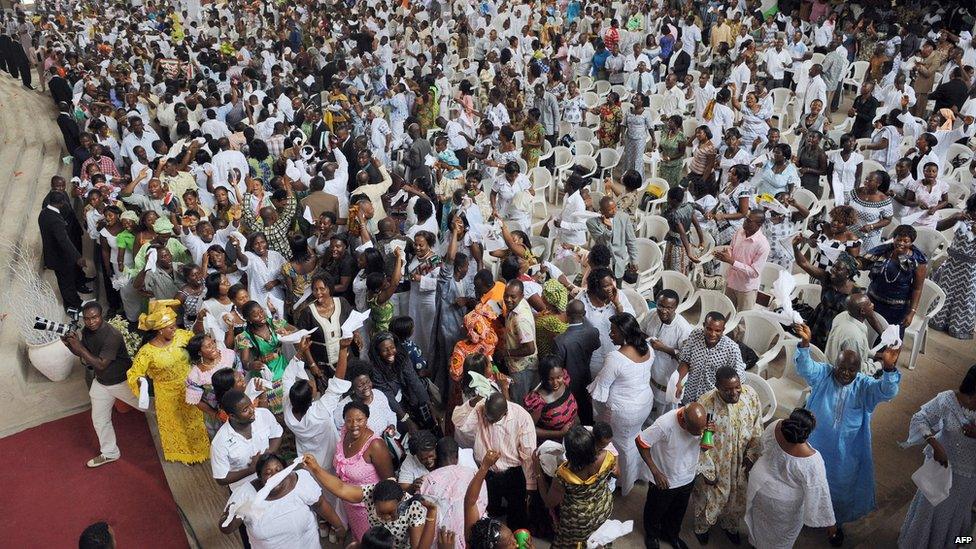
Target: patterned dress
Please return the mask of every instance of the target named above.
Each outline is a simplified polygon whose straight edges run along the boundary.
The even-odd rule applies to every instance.
[[[276,330],[288,326],[284,320],[268,321],[271,337],[267,340],[245,329],[236,335],[235,343],[238,354],[245,349],[250,349],[252,357],[254,357],[277,353],[276,358],[267,362],[266,366],[272,372],[272,389],[268,396],[268,408],[276,415],[283,413],[283,390],[282,377],[288,362],[282,352],[282,347]]]
[[[522,156],[526,163],[529,170],[538,166],[543,147],[541,144],[545,137],[545,129],[539,122],[535,126],[524,128],[524,140],[538,141],[541,145],[537,146],[527,146],[523,145],[522,152]]]
[[[877,202],[869,202],[858,197],[856,191],[852,191],[849,195],[848,204],[855,209],[858,220],[857,225],[851,229],[862,242],[865,249],[871,249],[881,244],[882,229],[878,228],[865,233],[861,228],[867,225],[876,223],[883,219],[891,219],[893,215],[893,200],[887,196],[884,200]]]
[[[560,519],[555,538],[550,546],[555,549],[566,548],[577,548],[585,545],[589,536],[609,518],[613,509],[613,497],[608,485],[617,458],[608,450],[604,455],[603,461],[597,473],[585,479],[580,478],[570,468],[568,462],[564,462],[556,471],[555,481],[562,485],[565,495],[559,511]]]
[[[185,401],[186,382],[190,369],[189,359],[185,348],[194,333],[184,330],[177,330],[171,342],[165,347],[158,347],[149,343],[141,347],[134,357],[132,366],[127,373],[128,385],[135,395],[139,395],[139,378],[147,377],[152,381],[155,397],[155,405],[163,455],[166,460],[190,464],[206,461],[209,457],[210,446],[202,411]]]
[[[537,411],[541,412],[540,418],[536,424],[538,428],[547,430],[560,431],[575,421],[578,415],[578,409],[576,400],[569,388],[564,388],[563,394],[552,402],[547,402],[543,396],[536,390],[532,391],[525,396],[524,407],[528,412],[533,413]],[[569,383],[569,377],[567,373],[566,378],[567,387]]]
[[[620,163],[622,170],[635,170],[643,176],[645,175],[644,164],[644,154],[649,136],[652,130],[650,120],[646,114],[639,115],[629,112],[624,118],[625,125],[623,154]]]
[[[669,230],[665,237],[666,244],[664,256],[664,269],[676,271],[685,274],[689,274],[690,261],[681,240],[681,228],[688,236],[693,229],[692,217],[694,213],[694,209],[691,203],[685,202],[677,208],[664,213],[664,217],[668,222]]]
[[[934,328],[958,339],[972,339],[976,325],[976,233],[973,229],[973,222],[961,222],[957,224],[954,238],[948,250],[949,259],[933,274],[933,280],[947,293],[946,302],[943,308],[931,323]]]
[[[620,107],[616,105],[609,106],[604,105],[600,107],[600,120],[599,127],[596,133],[601,148],[615,148],[619,141],[622,128],[622,122],[623,116]]]

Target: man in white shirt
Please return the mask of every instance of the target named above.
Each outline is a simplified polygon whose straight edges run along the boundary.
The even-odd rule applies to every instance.
[[[766,60],[767,72],[772,80],[771,89],[783,87],[785,78],[785,72],[793,63],[793,57],[789,51],[784,49],[784,42],[782,38],[776,38],[775,44],[775,48],[766,51]]]
[[[679,536],[683,519],[686,512],[697,471],[702,433],[708,428],[714,429],[714,425],[708,423],[705,408],[695,401],[665,414],[638,435],[637,444],[639,453],[651,472],[653,480],[649,485],[643,512],[643,519],[645,531],[645,547],[650,549],[659,547],[659,540],[663,540],[678,548],[688,546]]]
[[[684,111],[685,93],[677,85],[677,77],[674,72],[670,72],[667,76],[665,82],[665,90],[663,94],[664,99],[661,108],[661,112],[663,116],[668,117],[676,115],[681,115]]]
[[[213,109],[208,109],[206,112],[207,119],[201,124],[200,129],[201,133],[211,136],[213,139],[217,139],[225,137],[230,137],[231,133],[225,122],[218,119],[217,111]]]
[[[684,342],[692,331],[692,327],[683,316],[676,314],[680,299],[677,293],[671,289],[663,289],[658,294],[656,299],[657,307],[646,322],[645,331],[649,337],[651,345],[655,352],[651,372],[651,382],[654,399],[653,407],[644,425],[648,426],[665,413],[675,409],[675,404],[667,402],[666,391],[670,377],[678,369],[678,354]]]
[[[236,200],[235,189],[230,184],[233,170],[237,170],[239,174],[234,176],[237,186],[237,190],[244,193],[244,180],[249,173],[249,166],[246,158],[242,152],[231,149],[229,138],[220,138],[217,143],[220,151],[214,155],[211,162],[214,167],[213,182],[214,187],[224,187],[230,190],[229,194],[232,201]]]
[[[902,104],[902,100],[904,96],[908,96],[908,101],[904,109],[909,111],[916,103],[916,96],[914,88],[906,85],[907,79],[904,73],[900,72],[895,76],[894,82],[891,85],[875,89],[875,97],[883,104],[877,111],[885,114],[896,108],[903,109]]]
[[[827,105],[826,98],[826,85],[821,75],[822,69],[821,64],[813,64],[809,70],[809,82],[803,93],[802,110],[801,115],[810,112],[810,105],[814,100],[819,99],[823,105]]]
[[[691,58],[691,64],[689,70],[694,68],[696,55],[698,48],[702,42],[703,38],[701,30],[695,23],[694,17],[690,14],[686,19],[686,23],[681,30],[681,50],[687,53]]]
[[[229,416],[228,422],[222,425],[211,442],[211,463],[213,476],[218,484],[234,488],[256,478],[255,466],[258,458],[263,454],[276,452],[280,446],[283,430],[269,409],[256,407],[251,400],[243,392],[232,389],[223,395],[220,402],[221,407]]]
[[[129,131],[122,142],[122,153],[124,158],[131,163],[136,160],[136,156],[134,152],[135,147],[142,146],[145,150],[148,160],[154,160],[159,154],[153,149],[152,144],[160,139],[152,128],[145,127],[142,118],[135,116],[129,117]]]

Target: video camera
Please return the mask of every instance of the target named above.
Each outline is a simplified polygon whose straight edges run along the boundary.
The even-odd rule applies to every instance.
[[[53,332],[60,336],[64,336],[71,332],[80,329],[81,310],[77,308],[68,308],[66,312],[70,320],[68,323],[64,323],[58,322],[35,315],[35,321],[33,328],[37,330],[41,330]]]

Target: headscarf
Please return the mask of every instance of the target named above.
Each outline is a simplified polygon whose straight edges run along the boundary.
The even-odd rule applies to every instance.
[[[851,255],[845,251],[840,253],[837,259],[834,263],[840,263],[849,271],[849,279],[853,280],[859,275],[859,266],[857,260]]]
[[[464,360],[469,354],[482,353],[490,358],[493,354],[498,342],[498,336],[492,324],[493,320],[498,316],[489,304],[479,303],[472,311],[465,315],[463,321],[468,337],[457,342],[450,357],[449,372],[454,381],[460,381],[464,370],[463,366]]]
[[[564,285],[555,279],[549,279],[543,286],[542,296],[544,301],[560,312],[564,312],[568,302],[568,291]]]
[[[166,328],[176,323],[178,316],[172,307],[177,307],[181,305],[180,301],[173,299],[166,300],[149,300],[148,313],[140,314],[138,325],[139,329],[145,331],[154,331]]]
[[[152,228],[154,233],[159,234],[172,234],[174,227],[173,223],[169,219],[165,217],[159,217],[154,223]]]

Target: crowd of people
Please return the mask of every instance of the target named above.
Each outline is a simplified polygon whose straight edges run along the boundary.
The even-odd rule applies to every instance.
[[[715,532],[762,549],[792,546],[804,525],[823,529],[831,546],[844,544],[844,527],[876,509],[870,419],[876,407],[897,397],[902,372],[896,367],[905,330],[933,329],[970,340],[976,327],[976,169],[970,141],[976,131],[976,19],[956,2],[782,0],[764,13],[756,0],[593,3],[583,1],[221,2],[139,0],[124,4],[46,0],[2,15],[0,69],[52,96],[72,177],[52,176],[39,219],[45,268],[53,270],[65,309],[80,309],[82,329],[63,338],[91,373],[92,419],[101,449],[89,468],[121,459],[111,420],[116,399],[146,410],[151,395],[164,459],[189,464],[209,461],[215,481],[230,494],[218,526],[254,547],[319,547],[323,538],[370,548],[464,547],[510,549],[544,537],[555,547],[582,547],[614,514],[615,493],[626,499],[637,483],[648,485],[640,529],[646,546],[686,547],[681,528],[689,504],[699,544]],[[927,444],[926,457],[951,470],[951,491],[935,505],[919,490],[899,535],[899,547],[948,547],[972,530],[976,479],[976,365],[955,390],[937,394],[912,418],[907,444]],[[763,396],[749,380],[763,373],[737,324],[739,313],[757,310],[779,315],[786,304],[796,316],[781,322],[786,359],[810,388],[804,404],[781,419],[769,420]],[[699,310],[700,326],[688,322],[693,299],[672,280],[723,291],[732,310]],[[814,302],[771,295],[763,279],[770,270],[811,283]],[[86,530],[81,546],[100,547],[113,533],[104,523]],[[933,290],[941,296],[941,312],[929,318]],[[663,222],[659,243],[648,240],[655,220]]]

